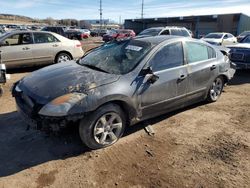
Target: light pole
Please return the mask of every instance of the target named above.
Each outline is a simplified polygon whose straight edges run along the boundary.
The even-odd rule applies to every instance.
[[[100,10],[99,8],[100,12],[100,31],[102,28],[102,21],[103,23],[102,16],[102,10],[103,12],[102,5],[102,0],[100,0]]]

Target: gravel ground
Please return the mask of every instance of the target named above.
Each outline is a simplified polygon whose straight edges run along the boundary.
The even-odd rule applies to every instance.
[[[250,71],[237,72],[236,76],[226,88],[218,102],[209,104],[202,103],[155,118],[145,123],[141,123],[129,128],[123,138],[116,144],[108,148],[96,151],[90,151],[82,145],[76,128],[71,128],[57,136],[49,136],[39,131],[33,130],[26,130],[26,125],[16,111],[15,104],[9,90],[13,82],[28,74],[31,70],[26,69],[19,73],[12,72],[12,79],[4,86],[5,92],[0,101],[0,188],[27,187],[35,188],[50,187],[70,188],[79,187],[189,187],[195,188],[216,187],[234,188],[249,187],[250,183],[250,104],[249,96],[250,90]],[[155,132],[155,136],[150,136],[142,129],[148,124],[152,125]]]

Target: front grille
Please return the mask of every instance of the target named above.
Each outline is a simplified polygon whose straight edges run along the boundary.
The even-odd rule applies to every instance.
[[[250,65],[250,54],[249,54],[245,56],[245,60],[247,64],[248,62]]]
[[[232,53],[231,56],[231,60],[243,61],[244,57],[244,54],[242,53]]]
[[[36,119],[38,117],[38,113],[42,106],[42,105],[39,104],[35,102],[35,100],[31,98],[31,97],[27,95],[23,92],[18,92],[17,94],[16,92],[15,99],[16,97],[16,102],[19,108],[28,116],[33,119]]]

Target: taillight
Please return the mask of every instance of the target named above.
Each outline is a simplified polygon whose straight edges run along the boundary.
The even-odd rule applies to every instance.
[[[83,46],[81,44],[77,44],[76,47],[78,48]]]

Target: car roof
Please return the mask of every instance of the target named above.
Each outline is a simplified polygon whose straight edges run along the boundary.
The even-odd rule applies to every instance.
[[[140,37],[140,36],[133,38],[136,40],[145,41],[143,42],[148,42],[155,46],[156,45],[157,45],[163,42],[168,40],[177,39],[186,38],[186,37],[171,35],[162,35],[158,36],[146,36]]]
[[[139,36],[134,38],[134,40],[138,40],[146,42],[149,42],[152,46],[156,46],[161,43],[167,41],[174,41],[172,40],[176,39],[176,41],[182,40],[184,41],[188,41],[201,43],[205,44],[209,46],[211,46],[210,44],[202,40],[193,38],[180,36],[172,35],[161,35],[159,36],[149,36],[141,37]]]
[[[20,30],[16,30],[14,31],[8,32],[8,34],[15,34],[28,33],[46,33],[55,34],[53,32],[45,31],[38,31],[28,30],[24,31]]]
[[[212,32],[210,33],[207,34],[229,34],[231,33],[219,32]]]

